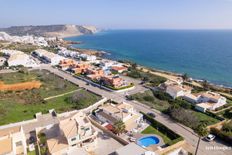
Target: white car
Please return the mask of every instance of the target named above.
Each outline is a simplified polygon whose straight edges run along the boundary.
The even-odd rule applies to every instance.
[[[209,134],[205,139],[210,142],[211,141],[213,141],[214,140],[216,136],[212,134]]]

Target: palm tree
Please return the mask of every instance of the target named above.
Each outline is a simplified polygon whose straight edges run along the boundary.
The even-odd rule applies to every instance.
[[[182,77],[184,81],[188,81],[189,77],[187,73],[184,73],[182,76]]]
[[[201,137],[202,137],[208,134],[208,132],[206,128],[206,125],[202,123],[200,124],[199,124],[195,131],[198,135],[199,137],[196,149],[195,154],[196,155],[197,155],[198,149],[200,145],[200,143]]]
[[[114,123],[114,131],[116,134],[120,134],[124,132],[125,130],[125,123],[121,120],[120,120]]]
[[[137,64],[136,63],[132,63],[131,66],[134,70],[135,69],[137,68]]]
[[[210,85],[207,80],[203,80],[202,85],[204,88],[204,89],[209,90]]]

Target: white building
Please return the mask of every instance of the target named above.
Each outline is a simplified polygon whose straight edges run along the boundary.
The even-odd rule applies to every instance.
[[[126,129],[127,131],[131,131],[132,129],[136,127],[137,123],[138,125],[142,119],[142,114],[138,113],[133,107],[132,105],[126,103],[114,104],[107,103],[100,107],[98,111],[96,111],[96,116],[103,122],[104,122],[108,123],[112,125],[116,122],[120,120],[121,120],[125,123]]]
[[[63,120],[60,121],[58,129],[55,131],[58,131],[57,136],[49,138],[47,136],[47,142],[48,150],[51,155],[71,154],[70,152],[74,152],[78,155],[77,151],[79,152],[82,148],[86,149],[90,144],[91,146],[95,145],[98,132],[94,129],[92,125],[84,113],[80,112],[79,112],[70,118]]]
[[[208,91],[208,92],[201,93],[197,95],[197,103],[199,104],[196,104],[196,109],[200,111],[205,112],[207,110],[215,110],[215,109],[220,107],[228,103],[226,101],[227,99],[226,98],[217,93],[212,92]]]
[[[81,54],[80,53],[80,58],[84,59],[84,60],[92,62],[96,60],[97,58],[97,57],[93,55]]]
[[[169,81],[169,80],[165,82],[163,88],[164,86],[164,88],[167,94],[168,93],[172,98],[176,99],[175,98],[184,96],[190,94],[191,94],[191,89],[193,88],[186,86],[185,86],[181,84],[175,83],[177,82]]]
[[[28,55],[20,51],[14,50],[1,50],[0,52],[4,53],[7,57],[8,55],[8,61],[7,59],[8,65],[9,66],[17,66],[21,65],[25,67],[38,67],[38,64]]]
[[[15,43],[20,43],[31,44],[41,46],[48,46],[48,44],[45,38],[43,37],[38,37],[30,35],[22,36],[11,36],[4,32],[0,32],[0,40],[7,41]]]
[[[0,155],[16,155],[20,154],[21,155],[25,155],[27,154],[27,150],[26,139],[23,129],[21,126],[17,126],[19,127],[14,127],[3,129],[0,130]]]
[[[42,49],[38,49],[34,51],[33,50],[32,54],[40,58],[40,59],[49,63],[52,65],[57,65],[61,62],[60,61],[65,59],[65,58],[61,56],[47,51]]]
[[[62,49],[58,51],[58,54],[65,57],[70,57],[74,59],[80,58],[79,57],[79,52],[68,50],[64,48],[62,48]]]

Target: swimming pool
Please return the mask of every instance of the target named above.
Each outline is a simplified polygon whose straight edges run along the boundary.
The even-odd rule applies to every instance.
[[[154,136],[148,136],[140,138],[137,142],[137,144],[143,147],[149,147],[147,146],[158,144],[160,141],[158,137]]]

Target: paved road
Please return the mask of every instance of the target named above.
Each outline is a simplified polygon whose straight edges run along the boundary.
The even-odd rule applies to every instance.
[[[146,112],[144,113],[150,112],[152,111],[156,113],[156,117],[155,119],[164,124],[168,127],[184,137],[186,141],[190,144],[195,148],[197,144],[198,138],[198,136],[189,128],[178,123],[174,121],[166,115],[161,113],[158,111],[151,109],[148,107],[138,102],[134,101],[126,101],[126,102],[131,104],[139,111]],[[57,75],[62,77],[82,87],[92,91],[107,98],[112,99],[119,102],[125,101],[125,93],[110,92],[90,85],[86,85],[86,82],[83,81],[71,76],[72,75],[63,72],[57,69],[51,67],[47,65],[46,65],[42,67],[42,69],[46,69],[56,74]],[[207,142],[203,140],[201,140],[200,145],[198,152],[199,155],[209,155],[207,154],[216,155],[231,155],[232,153],[232,148],[224,150],[222,150],[224,147],[224,149],[229,146],[227,146],[218,141],[211,142]],[[129,94],[131,94],[144,91],[147,89],[143,87],[136,82],[136,88],[127,92]],[[216,149],[212,150],[206,149],[209,147],[216,147],[220,148],[221,147],[222,149]]]
[[[38,69],[44,69],[48,70],[53,73],[68,80],[69,81],[74,83],[93,92],[103,96],[109,99],[112,99],[118,102],[120,102],[125,101],[128,103],[131,104],[139,111],[146,112],[144,113],[150,112],[154,112],[156,113],[156,117],[155,119],[164,124],[168,127],[184,137],[186,141],[190,144],[195,148],[197,144],[198,138],[195,134],[191,129],[176,122],[171,119],[166,115],[163,114],[156,110],[150,108],[140,103],[135,101],[126,101],[125,95],[127,94],[131,94],[139,92],[143,92],[147,89],[138,84],[140,82],[136,81],[133,81],[136,85],[135,89],[127,91],[127,93],[123,92],[119,93],[115,92],[110,92],[91,85],[86,85],[86,82],[85,82],[74,77],[67,73],[63,72],[48,65],[40,65],[42,66]],[[224,150],[222,150],[224,148],[228,147],[227,146],[222,144],[223,143],[218,141],[210,142],[210,143],[203,140],[201,140],[200,145],[200,147],[198,153],[200,155],[231,155],[232,153],[232,148]],[[52,118],[48,116],[42,118],[41,121],[24,125],[26,131],[28,131],[28,132],[33,128],[46,125],[53,123],[57,123],[58,120],[56,118]],[[207,150],[207,147],[214,147],[223,148],[221,149],[217,149],[211,150]],[[133,79],[126,79],[129,80],[135,80]]]

